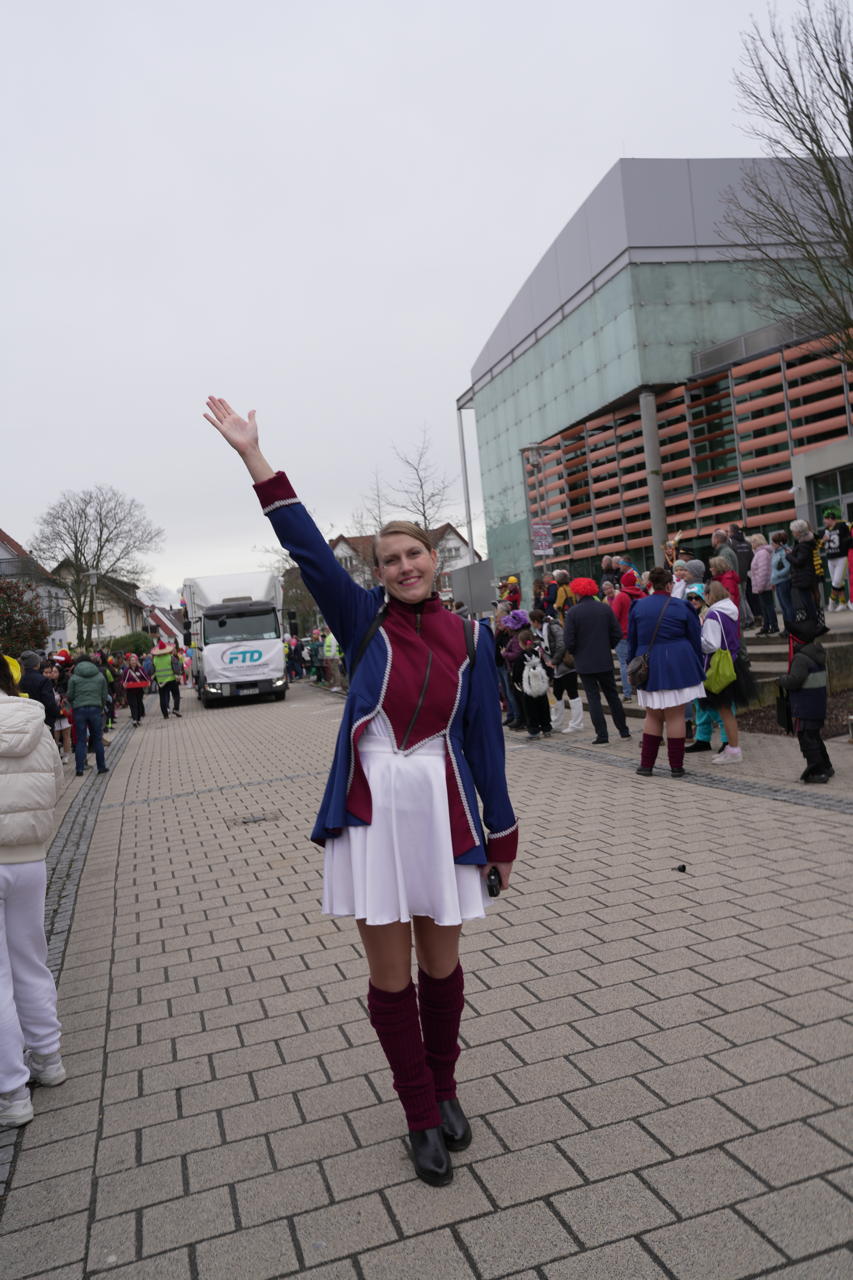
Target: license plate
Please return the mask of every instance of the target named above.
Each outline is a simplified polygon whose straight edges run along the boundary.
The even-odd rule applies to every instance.
[[[238,694],[241,696],[250,695],[258,695],[258,687],[240,687],[238,690]]]

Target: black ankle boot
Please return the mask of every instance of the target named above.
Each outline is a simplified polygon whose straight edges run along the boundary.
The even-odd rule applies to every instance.
[[[437,1186],[447,1185],[453,1179],[453,1169],[441,1127],[422,1130],[409,1130],[412,1160],[418,1177],[430,1185]]]
[[[449,1099],[438,1102],[442,1123],[442,1131],[447,1149],[451,1151],[463,1151],[469,1146],[472,1140],[471,1128],[458,1099]]]

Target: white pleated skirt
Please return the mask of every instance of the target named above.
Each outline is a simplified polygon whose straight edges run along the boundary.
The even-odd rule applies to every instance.
[[[358,748],[372,796],[372,824],[345,827],[339,836],[326,841],[322,908],[324,915],[356,917],[371,925],[410,921],[413,916],[428,916],[440,925],[458,925],[467,919],[484,917],[487,894],[479,866],[456,865],[453,858],[445,770],[445,744],[444,737],[425,743],[407,756],[397,750],[388,724],[376,716],[360,740]]]
[[[637,695],[638,703],[640,707],[659,710],[682,705],[705,696],[705,689],[703,684],[698,684],[690,687],[675,689],[669,689],[649,692],[643,689],[637,689]]]

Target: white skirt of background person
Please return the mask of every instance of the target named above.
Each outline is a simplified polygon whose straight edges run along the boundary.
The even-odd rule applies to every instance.
[[[706,697],[706,691],[703,684],[698,684],[690,687],[668,690],[649,691],[642,689],[637,689],[637,699],[640,707],[661,710],[671,707],[680,706],[698,698]]]
[[[381,714],[371,721],[359,742],[360,757],[372,795],[372,823],[367,826],[349,826],[325,844],[323,914],[354,917],[372,925],[409,921],[412,916],[428,916],[441,926],[459,925],[466,919],[485,917],[485,883],[478,866],[454,864],[445,771],[446,748],[443,736],[425,743],[407,756],[397,750],[389,726]]]

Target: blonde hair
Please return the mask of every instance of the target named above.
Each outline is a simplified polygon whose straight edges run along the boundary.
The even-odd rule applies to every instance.
[[[729,570],[730,566],[725,557],[712,557],[709,562],[709,568],[712,574],[721,574]]]
[[[712,581],[706,589],[705,596],[705,600],[708,605],[712,605],[724,599],[731,599],[731,593],[718,581]]]
[[[754,549],[767,544],[765,537],[761,533],[757,533],[750,536],[748,540],[753,548]]]
[[[378,548],[380,539],[388,536],[401,535],[413,538],[426,548],[429,552],[433,552],[435,549],[429,539],[427,532],[418,524],[403,520],[394,520],[385,524],[374,537],[373,544],[373,554],[374,566],[379,566]]]

